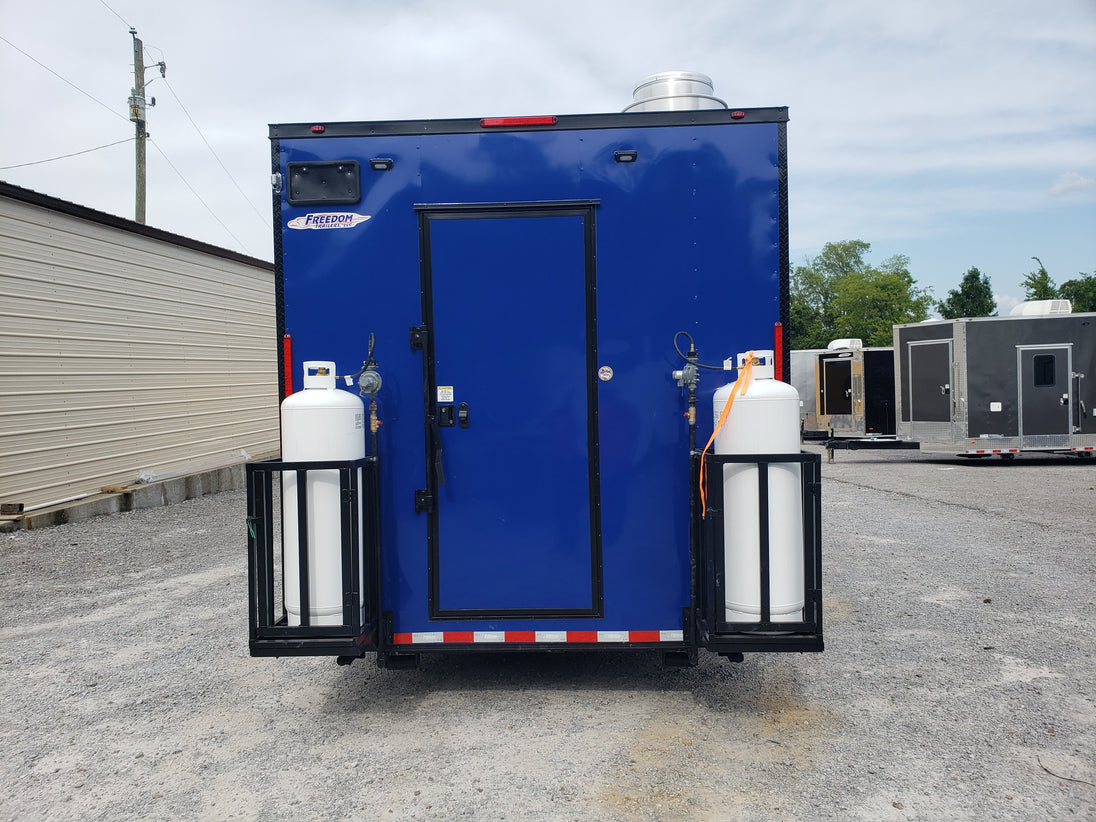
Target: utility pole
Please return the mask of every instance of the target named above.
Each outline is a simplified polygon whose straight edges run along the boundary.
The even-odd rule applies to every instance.
[[[147,134],[145,120],[146,114],[143,51],[143,43],[137,36],[136,30],[131,28],[129,32],[133,38],[134,74],[134,86],[129,100],[130,112],[130,119],[136,125],[136,180],[135,221],[144,225],[146,218],[146,142]]]

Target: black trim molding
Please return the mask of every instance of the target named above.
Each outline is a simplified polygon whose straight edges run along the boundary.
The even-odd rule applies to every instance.
[[[441,609],[440,601],[438,506],[434,505],[427,510],[429,597],[430,618],[441,620],[566,618],[602,618],[604,614],[604,592],[600,503],[600,482],[598,410],[596,286],[596,200],[434,204],[415,204],[415,210],[419,213],[422,311],[424,334],[424,394],[427,495],[438,500],[439,474],[434,459],[438,436],[434,337],[432,333],[433,315],[430,225],[433,220],[578,216],[584,220],[585,305],[587,348],[587,433],[590,518],[592,600],[589,608],[561,609],[532,608],[526,609]]]

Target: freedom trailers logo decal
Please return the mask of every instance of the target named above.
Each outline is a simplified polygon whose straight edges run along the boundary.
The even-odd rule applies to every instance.
[[[354,213],[312,213],[290,220],[287,224],[288,229],[345,229],[352,228],[370,219],[370,215],[362,215]]]

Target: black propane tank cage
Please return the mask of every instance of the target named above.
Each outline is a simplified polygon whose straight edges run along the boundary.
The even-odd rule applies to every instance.
[[[809,453],[768,455],[703,455],[695,450],[691,456],[691,519],[692,609],[684,621],[685,650],[665,657],[669,664],[696,664],[699,647],[739,661],[746,652],[822,652],[821,455]],[[369,651],[378,652],[378,665],[393,655],[391,617],[382,614],[380,584],[381,572],[377,457],[348,461],[298,462],[262,461],[247,464],[247,498],[250,646],[252,656],[333,655],[345,664]],[[275,538],[274,476],[296,472],[298,523],[306,523],[311,515],[306,483],[308,471],[339,471],[343,610],[342,625],[313,626],[308,624],[307,526],[299,527],[301,626],[289,626],[283,598],[277,596],[276,584],[281,580],[281,570],[275,561],[282,547]],[[725,512],[723,508],[723,466],[731,464],[756,464],[758,485],[760,620],[732,623],[725,620]],[[797,463],[801,466],[804,579],[802,622],[772,622],[770,608],[769,465]],[[699,471],[702,458],[707,463],[706,497],[710,502],[704,515],[700,512]],[[363,549],[359,559],[359,532]]]
[[[332,655],[345,659],[359,657],[367,650],[377,650],[380,608],[380,580],[378,468],[376,456],[356,460],[283,462],[270,460],[246,464],[249,588],[250,650],[253,656]],[[307,476],[310,471],[339,471],[343,610],[342,625],[309,626],[308,524],[310,515]],[[301,626],[289,626],[283,599],[277,599],[275,587],[280,572],[275,563],[275,546],[273,477],[291,472],[296,473]],[[359,559],[359,533],[363,549]],[[364,592],[362,588],[362,568],[364,564]]]
[[[821,455],[812,453],[768,455],[721,455],[692,453],[692,491],[694,564],[699,578],[694,600],[699,599],[696,622],[699,644],[709,650],[738,660],[744,652],[823,652],[821,522]],[[758,494],[760,613],[757,622],[727,622],[725,618],[725,535],[726,513],[723,509],[724,465],[745,463],[757,465]],[[800,463],[803,532],[804,600],[803,622],[772,622],[770,608],[770,558],[769,465]],[[705,496],[708,501],[707,511],[702,514],[699,496],[699,470],[702,458],[706,464]]]

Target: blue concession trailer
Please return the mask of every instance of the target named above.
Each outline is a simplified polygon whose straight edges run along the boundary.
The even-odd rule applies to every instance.
[[[702,447],[712,433],[712,394],[727,381],[722,361],[743,351],[779,348],[779,323],[787,324],[789,291],[785,108],[750,108],[591,115],[378,122],[320,122],[271,126],[276,279],[284,398],[299,382],[306,362],[335,362],[340,393],[363,394],[365,458],[249,464],[250,650],[254,656],[333,654],[342,664],[372,652],[381,667],[412,666],[423,651],[656,649],[669,664],[695,664],[701,648],[739,660],[743,652],[822,650],[819,460],[807,454],[705,457],[713,467],[737,460],[756,464],[762,503],[748,514],[763,519],[758,555],[762,611],[752,623],[727,623],[723,609],[723,530],[735,525],[719,507],[721,470],[709,470],[708,509],[702,514],[697,485]],[[775,625],[768,615],[768,556],[764,477],[771,462],[795,462],[802,467],[804,587],[802,620]],[[339,477],[339,510],[311,511],[308,493],[293,499],[301,521],[331,517],[341,564],[342,616],[323,626],[308,615],[313,531],[279,538],[279,490],[288,475],[304,484],[313,471]],[[281,594],[284,562],[297,565],[303,616],[289,620]],[[776,365],[788,373],[788,353],[778,352]]]

